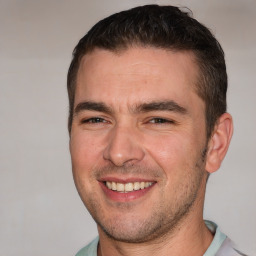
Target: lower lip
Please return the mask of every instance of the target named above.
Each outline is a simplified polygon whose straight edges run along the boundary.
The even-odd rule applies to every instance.
[[[121,202],[125,202],[134,200],[140,198],[150,191],[154,186],[157,183],[155,183],[149,187],[142,189],[130,192],[125,192],[125,193],[114,191],[110,189],[107,188],[104,183],[100,182],[99,182],[103,190],[107,197],[114,201]]]

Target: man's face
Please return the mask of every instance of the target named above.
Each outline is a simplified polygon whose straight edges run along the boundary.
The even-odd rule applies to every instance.
[[[97,49],[83,57],[77,76],[77,86],[75,95],[74,116],[71,133],[70,143],[74,180],[79,193],[84,203],[97,223],[100,233],[105,233],[117,240],[133,242],[146,241],[172,231],[175,226],[188,215],[200,215],[202,211],[206,173],[204,169],[205,163],[203,155],[206,148],[205,106],[203,102],[195,92],[195,85],[197,81],[198,71],[192,54],[187,52],[175,52],[152,48],[131,48],[118,54],[109,51]]]

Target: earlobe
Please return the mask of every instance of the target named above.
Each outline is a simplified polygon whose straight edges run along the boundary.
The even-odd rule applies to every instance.
[[[218,120],[214,130],[212,136],[209,141],[208,146],[207,158],[206,165],[206,171],[210,173],[212,173],[218,170],[219,169],[228,149],[232,137],[233,131],[233,125],[232,116],[228,113],[224,113]]]

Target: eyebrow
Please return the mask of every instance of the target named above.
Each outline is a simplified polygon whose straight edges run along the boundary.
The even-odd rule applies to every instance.
[[[88,110],[93,111],[103,112],[107,114],[109,114],[113,113],[112,109],[105,105],[104,103],[98,102],[85,101],[85,102],[78,103],[74,110],[75,114],[77,114],[82,111]]]
[[[172,100],[168,100],[166,101],[156,101],[145,103],[138,104],[132,107],[131,108],[131,112],[136,113],[145,113],[155,111],[169,111],[178,113],[182,114],[186,114],[187,113],[187,109]],[[102,112],[108,114],[113,114],[113,109],[109,107],[105,104],[101,102],[98,102],[86,101],[84,102],[78,103],[74,110],[75,114],[77,114],[82,111],[88,110],[91,111],[95,111]]]
[[[166,101],[155,101],[147,103],[143,103],[139,105],[135,108],[135,112],[143,112],[160,111],[169,111],[178,113],[182,114],[186,114],[187,113],[187,109],[179,104],[172,100],[168,100]]]

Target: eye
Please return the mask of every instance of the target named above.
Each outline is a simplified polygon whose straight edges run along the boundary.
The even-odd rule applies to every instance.
[[[86,119],[81,121],[81,123],[84,123],[82,124],[86,123],[91,124],[89,123],[93,124],[102,123],[106,123],[108,122],[104,119],[99,117],[94,117],[92,118]]]
[[[149,123],[158,124],[170,124],[174,123],[174,121],[163,118],[157,118],[159,117],[155,118],[151,118],[153,119],[149,120]]]

